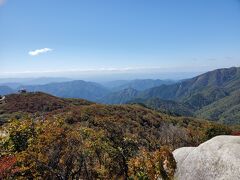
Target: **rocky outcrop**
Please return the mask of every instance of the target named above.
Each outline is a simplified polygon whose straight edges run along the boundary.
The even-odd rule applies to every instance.
[[[240,180],[240,136],[217,136],[206,142],[202,144],[197,147],[185,147],[177,149],[173,152],[173,154],[177,162],[177,169],[174,177],[178,180]]]

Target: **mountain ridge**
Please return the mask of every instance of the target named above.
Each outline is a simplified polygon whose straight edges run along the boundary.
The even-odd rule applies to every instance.
[[[101,103],[110,104],[124,104],[129,102],[134,103],[134,100],[138,99],[142,99],[141,102],[150,105],[149,108],[156,109],[160,111],[168,112],[171,114],[190,116],[203,117],[215,121],[223,122],[228,124],[230,122],[236,124],[240,124],[240,115],[238,105],[235,99],[238,99],[238,92],[240,88],[240,67],[232,67],[230,68],[226,68],[218,69],[204,73],[198,76],[180,81],[172,84],[164,84],[144,90],[138,90],[140,85],[142,89],[143,89],[156,83],[163,83],[163,81],[146,79],[129,81],[120,81],[109,83],[122,90],[118,91],[113,91],[98,83],[79,80],[59,83],[52,83],[43,85],[21,86],[29,91],[40,91],[52,94],[59,97],[76,98],[81,98]],[[9,88],[7,93],[11,93],[14,91]],[[229,104],[228,108],[221,104]],[[132,83],[134,87],[138,87],[138,89],[131,87]],[[5,93],[7,87],[5,87]],[[1,92],[1,86],[0,88],[0,94]]]
[[[93,82],[89,82],[81,80],[75,80],[73,81],[57,83],[52,83],[43,85],[27,86],[23,86],[21,87],[29,91],[40,91],[54,95],[59,97],[72,98],[79,98],[86,99],[91,101],[95,101],[100,98],[107,94],[110,91],[98,83]]]
[[[148,99],[157,98],[165,100],[172,100],[177,102],[187,104],[191,106],[191,110],[195,111],[194,116],[208,118],[206,119],[227,123],[240,124],[240,112],[239,114],[237,103],[230,103],[235,101],[233,100],[238,98],[240,86],[240,67],[233,67],[231,68],[226,68],[214,70],[200,75],[193,78],[181,81],[181,82],[170,85],[164,85],[157,87],[151,88],[145,91],[140,92],[135,98]],[[221,114],[224,114],[224,116],[217,116],[216,111],[221,108]],[[227,100],[228,108],[222,104],[226,103]],[[232,111],[228,111],[227,108],[232,109]],[[155,107],[156,109],[159,107]]]

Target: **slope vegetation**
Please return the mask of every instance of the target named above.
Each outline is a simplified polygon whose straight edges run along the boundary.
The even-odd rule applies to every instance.
[[[202,117],[206,119],[210,119],[217,120],[226,124],[237,124],[239,123],[240,115],[240,91],[236,91],[232,93],[231,94],[231,95],[225,97],[209,105],[204,107],[198,111],[197,110],[196,114],[198,117]]]
[[[206,73],[191,79],[185,80],[181,82],[175,84],[169,85],[164,85],[157,87],[152,88],[142,92],[137,95],[139,98],[146,99],[158,98],[166,100],[172,100],[183,104],[188,106],[190,111],[193,111],[196,116],[206,118],[212,120],[221,122],[229,124],[240,124],[240,114],[238,104],[239,100],[240,80],[240,68],[232,67],[234,68],[219,69]],[[159,109],[160,107],[157,103],[154,108]],[[171,108],[170,106],[169,110],[172,111]],[[179,108],[181,109],[181,105]]]
[[[5,123],[0,126],[0,154],[1,152],[0,162],[5,162],[0,169],[0,178],[3,179],[108,179],[125,179],[129,178],[136,179],[152,179],[155,177],[169,179],[173,178],[176,165],[171,150],[184,146],[195,146],[212,137],[219,134],[231,134],[231,129],[225,126],[194,118],[176,117],[161,113],[136,105],[101,105],[82,100],[68,99],[63,99],[42,93],[25,93],[27,94],[10,95],[6,97],[6,102],[1,105],[1,115],[9,114],[12,115]],[[162,165],[165,163],[169,164],[166,166]],[[17,117],[14,113],[18,113]]]
[[[147,99],[134,99],[128,102],[130,104],[139,104],[154,110],[164,113],[176,116],[193,116],[194,114],[195,113],[191,110],[192,108],[191,106],[186,104],[170,100],[165,100],[157,98],[151,98]]]

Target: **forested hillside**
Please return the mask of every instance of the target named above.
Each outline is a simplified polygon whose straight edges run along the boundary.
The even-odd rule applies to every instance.
[[[230,95],[225,97],[209,105],[204,107],[198,111],[196,113],[197,116],[202,117],[208,119],[212,119],[217,121],[222,122],[226,124],[238,124],[240,123],[239,118],[240,120],[240,90],[236,91],[235,91]]]
[[[195,98],[202,98],[202,100],[195,106],[200,107],[206,105],[223,97],[236,90],[240,89],[240,68],[232,67],[234,68],[219,69],[205,73],[194,78],[190,79],[171,85],[165,85],[158,87],[153,88],[146,91],[141,95],[146,98],[153,97],[157,97],[165,99],[169,99],[173,100],[182,101],[194,104]],[[207,102],[203,101],[206,100]]]
[[[1,152],[0,161],[2,165],[0,169],[0,178],[25,179],[49,178],[62,179],[102,179],[117,178],[115,179],[128,178],[139,179],[143,178],[151,179],[157,176],[166,179],[172,179],[176,168],[176,164],[171,151],[179,147],[186,146],[195,146],[212,137],[219,134],[231,134],[232,130],[226,126],[208,122],[208,121],[191,118],[170,116],[166,114],[157,112],[137,105],[101,105],[78,99],[65,99],[59,98],[42,93],[25,93],[6,96],[6,100],[0,104],[2,124],[0,128],[1,146]]]
[[[234,68],[219,69],[205,73],[201,75],[191,79],[185,80],[181,82],[175,84],[169,85],[164,85],[157,87],[152,88],[142,92],[139,92],[137,96],[132,98],[141,98],[146,100],[154,98],[159,98],[165,100],[172,100],[177,102],[183,104],[188,107],[190,111],[193,111],[195,116],[200,117],[229,124],[240,124],[240,113],[238,105],[239,105],[240,75],[240,68],[232,67]],[[150,106],[151,108],[160,109],[161,105],[155,103],[155,106]],[[169,107],[169,111],[174,113],[175,109],[173,106]]]
[[[134,99],[127,102],[129,104],[137,104],[142,105],[145,107],[147,107],[160,112],[176,116],[192,116],[194,115],[194,111],[193,111],[191,106],[187,104],[182,103],[170,100],[165,100],[157,98],[142,99],[140,98],[138,99]]]
[[[124,104],[129,101],[135,97],[137,97],[139,93],[136,89],[130,88],[126,88],[128,89],[124,89],[120,91],[110,93],[98,100],[98,102],[106,104]]]

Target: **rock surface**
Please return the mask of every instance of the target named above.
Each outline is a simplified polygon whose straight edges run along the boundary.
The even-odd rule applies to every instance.
[[[217,136],[205,142],[197,147],[185,147],[177,149],[173,152],[173,154],[177,162],[177,170],[175,176],[176,180],[240,180],[240,136]]]

